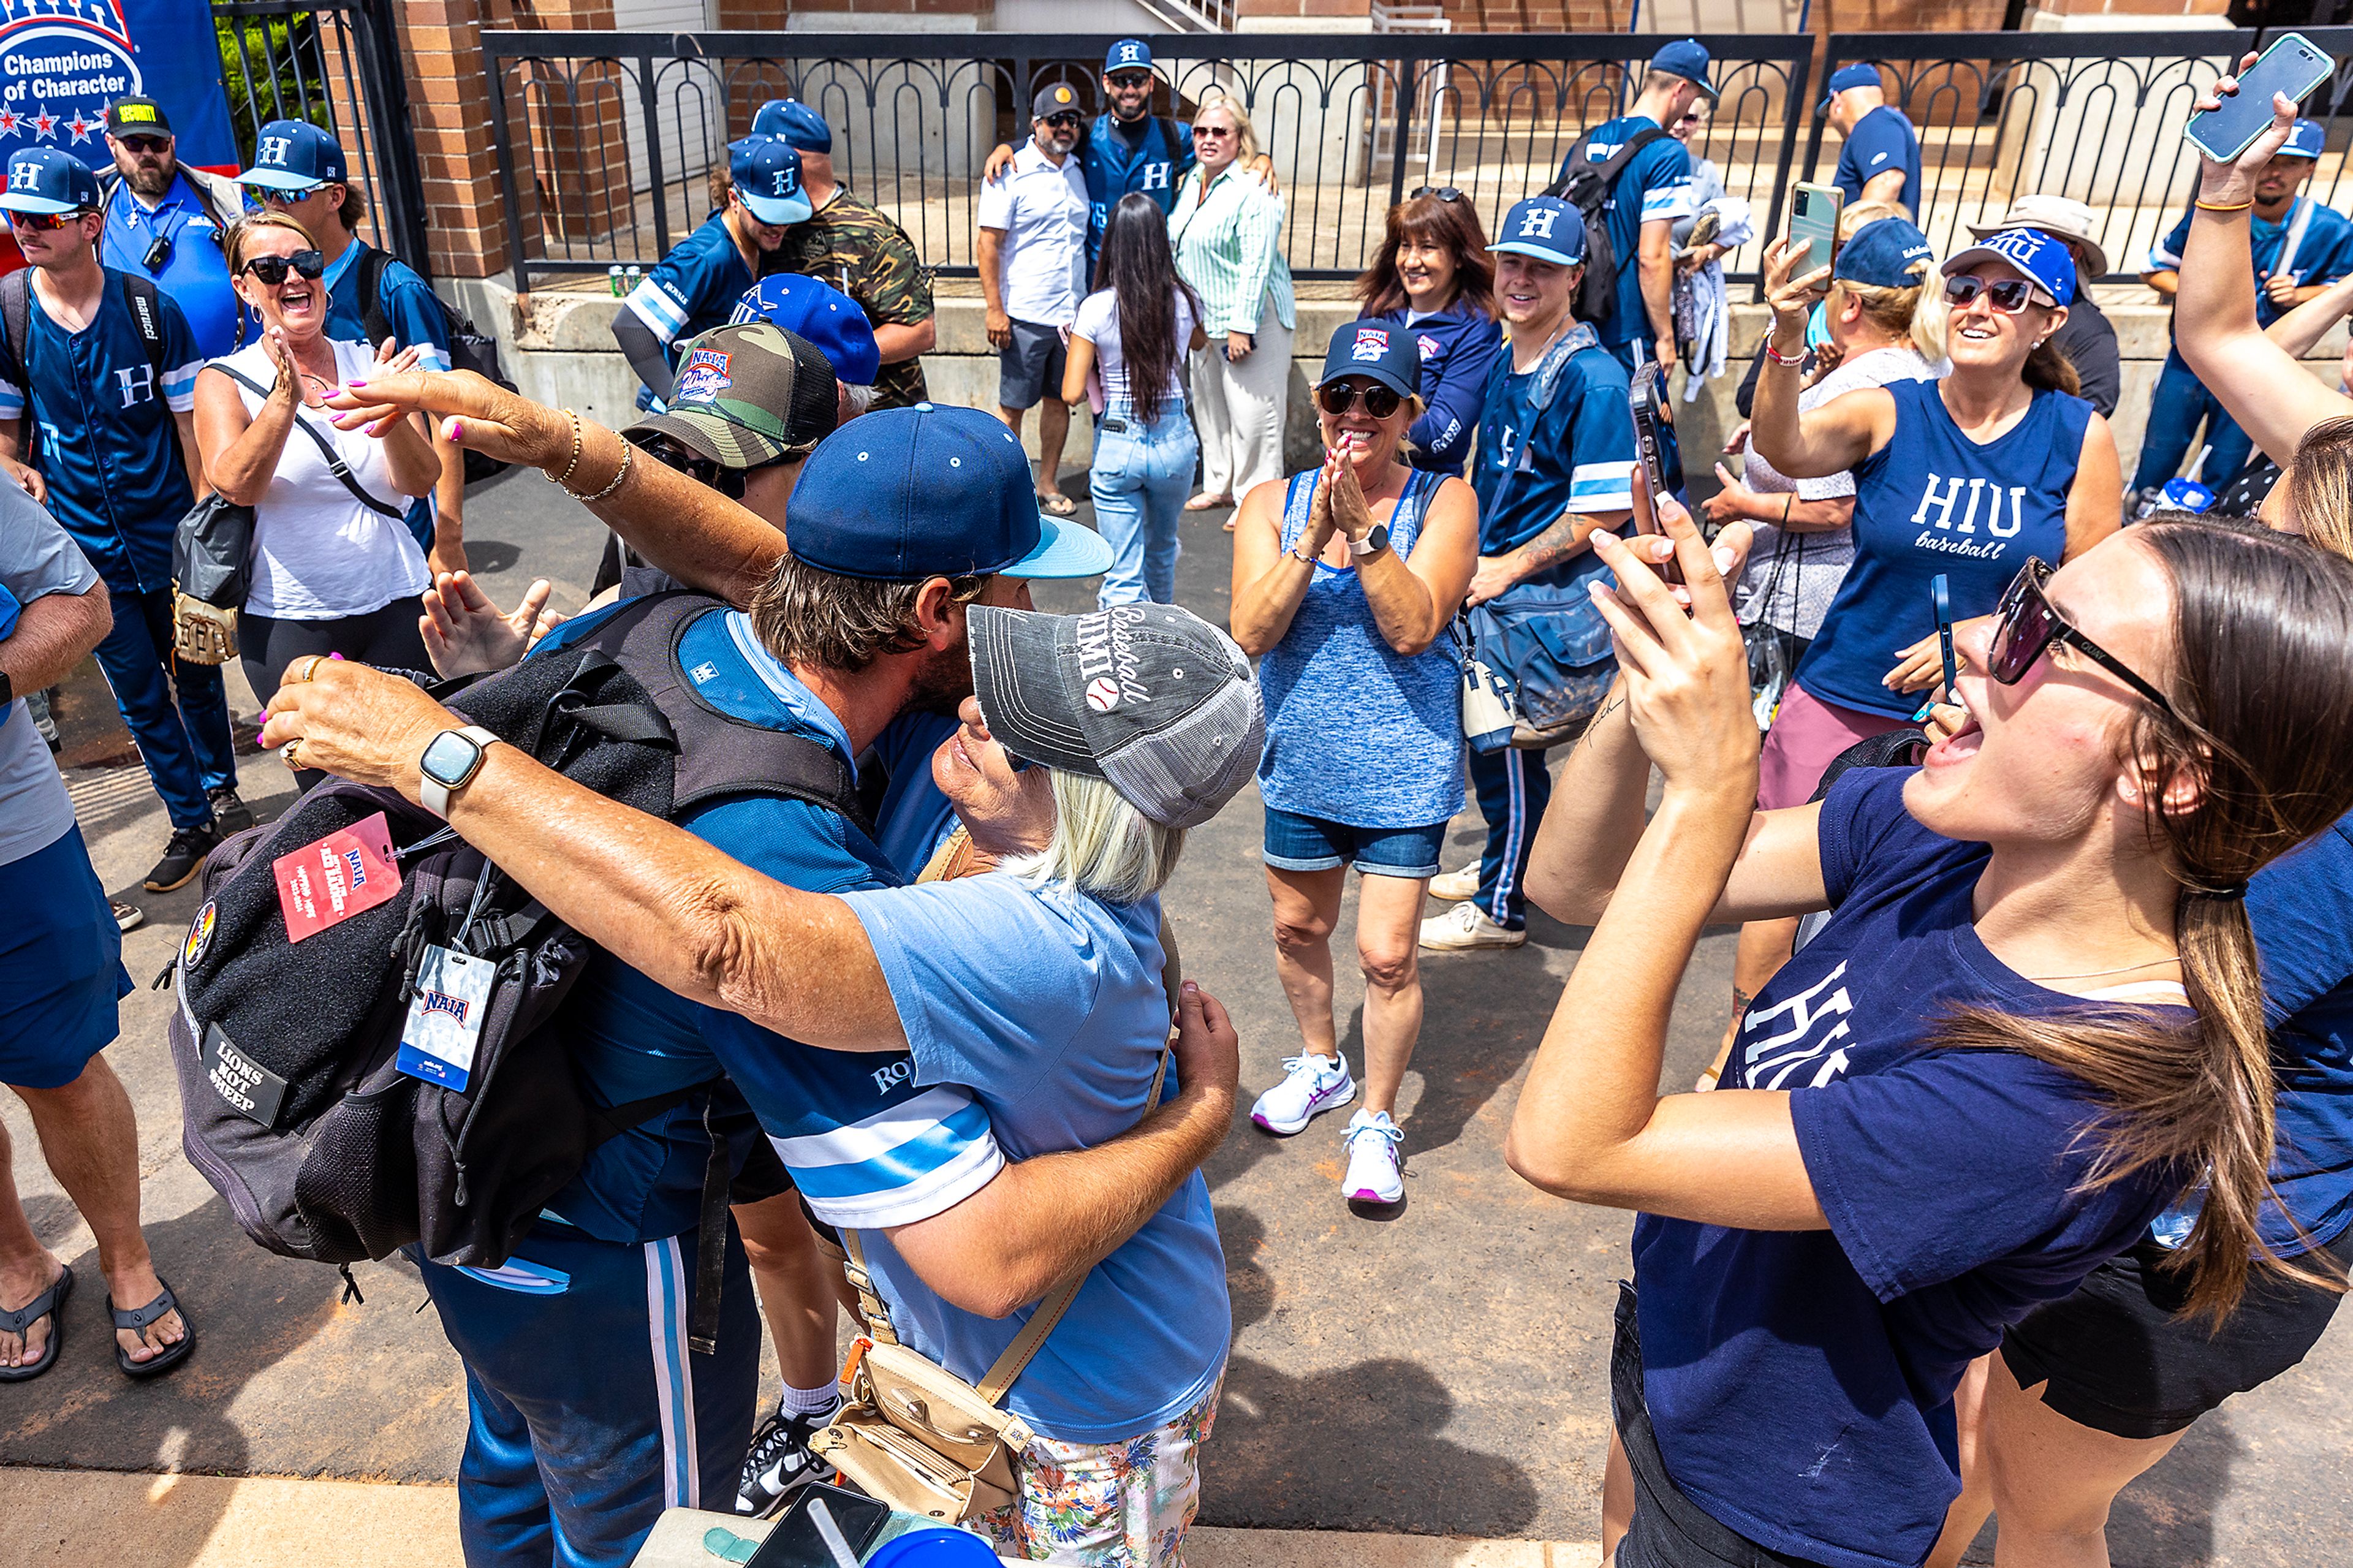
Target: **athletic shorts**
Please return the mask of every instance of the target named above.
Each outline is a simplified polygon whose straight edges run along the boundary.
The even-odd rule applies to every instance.
[[[1794,680],[1786,688],[1772,724],[1764,738],[1760,758],[1759,806],[1763,809],[1787,809],[1809,803],[1826,768],[1840,753],[1861,742],[1906,724],[1906,720],[1825,702]]]
[[[118,1034],[118,1000],[133,987],[121,962],[121,935],[77,826],[42,849],[0,867],[0,909],[9,912],[0,923],[0,1082],[34,1090],[60,1088],[78,1079],[89,1059],[110,1045]]]
[[[1328,870],[1352,864],[1363,874],[1417,879],[1437,876],[1447,822],[1401,828],[1356,826],[1269,806],[1264,807],[1264,861],[1274,868],[1299,871]]]
[[[2005,1332],[2000,1354],[2022,1388],[2048,1381],[2041,1398],[2045,1405],[2076,1423],[2119,1437],[2147,1440],[2179,1432],[2233,1394],[2258,1387],[2296,1365],[2320,1339],[2342,1298],[2337,1293],[2255,1272],[2243,1302],[2215,1334],[2201,1321],[2177,1318],[2188,1294],[2188,1276],[2159,1268],[2168,1252],[2145,1238],[2138,1247],[2096,1268],[2073,1296],[2041,1307]],[[2353,1264],[2353,1234],[2341,1235],[2311,1258],[2316,1267]]]
[[[1050,396],[1059,399],[1065,369],[1066,349],[1060,331],[1056,327],[1014,320],[1010,321],[1011,342],[1000,351],[999,406],[1024,411]]]
[[[729,1198],[730,1205],[750,1205],[797,1191],[791,1174],[765,1134],[754,1139],[744,1163],[731,1182]]]

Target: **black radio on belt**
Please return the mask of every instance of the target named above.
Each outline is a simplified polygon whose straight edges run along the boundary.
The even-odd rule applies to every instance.
[[[142,264],[150,272],[158,271],[168,265],[173,254],[173,242],[169,235],[159,235],[153,241],[142,258]]]

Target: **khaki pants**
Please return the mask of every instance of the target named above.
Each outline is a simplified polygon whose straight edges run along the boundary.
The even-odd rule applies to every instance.
[[[1269,295],[1257,322],[1255,349],[1238,364],[1223,358],[1224,336],[1213,333],[1206,349],[1191,354],[1191,395],[1202,454],[1204,494],[1232,496],[1238,502],[1253,487],[1282,478],[1283,428],[1294,331],[1278,321]]]

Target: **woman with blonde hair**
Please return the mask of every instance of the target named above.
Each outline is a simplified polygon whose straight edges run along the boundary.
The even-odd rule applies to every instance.
[[[1201,298],[1208,344],[1190,357],[1194,413],[1202,449],[1203,488],[1186,506],[1193,511],[1220,507],[1282,476],[1285,403],[1296,314],[1290,271],[1281,247],[1283,202],[1249,172],[1260,151],[1254,131],[1239,100],[1214,93],[1196,110],[1193,131],[1198,164],[1185,178],[1168,223],[1179,277]]]

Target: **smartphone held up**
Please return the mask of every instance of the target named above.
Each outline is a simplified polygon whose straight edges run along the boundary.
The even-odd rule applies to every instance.
[[[2336,67],[2332,58],[2297,33],[2281,34],[2237,79],[2237,91],[2221,99],[2217,108],[2192,115],[2184,130],[2185,138],[2208,157],[2221,163],[2236,160],[2274,121],[2275,93],[2297,103],[2330,78]]]

